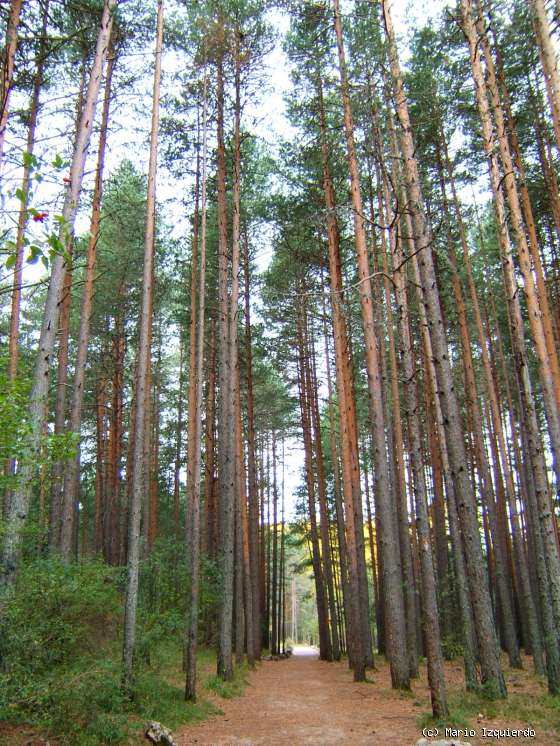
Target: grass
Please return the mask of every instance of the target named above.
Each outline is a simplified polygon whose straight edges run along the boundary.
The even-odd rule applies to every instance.
[[[232,681],[223,681],[219,676],[215,675],[210,676],[206,679],[205,686],[207,690],[212,692],[224,699],[231,699],[241,695],[247,683],[248,667],[244,662],[241,666],[237,666],[234,670],[234,675]]]
[[[527,726],[536,727],[549,732],[560,733],[560,696],[553,696],[545,692],[534,692],[535,681],[544,688],[543,681],[532,674],[523,673],[524,684],[532,683],[531,691],[514,691],[510,685],[508,698],[504,700],[489,700],[480,694],[451,688],[448,692],[449,717],[444,721],[436,721],[429,712],[418,717],[418,725],[420,729],[431,726],[437,726],[441,731],[445,726],[463,729],[476,727],[478,721],[482,722],[498,720],[510,723],[521,723]],[[425,700],[417,703],[425,706],[429,703]],[[516,674],[510,672],[510,677]]]
[[[200,721],[219,711],[214,694],[228,699],[243,692],[247,671],[241,667],[232,682],[223,683],[215,678],[216,654],[201,647],[198,657],[198,703],[184,702],[185,677],[182,668],[182,635],[184,615],[172,604],[159,610],[152,609],[146,601],[139,608],[137,629],[134,692],[133,699],[124,696],[121,685],[122,605],[122,569],[111,568],[96,560],[86,560],[78,564],[66,564],[55,558],[31,560],[21,567],[15,592],[4,600],[0,623],[0,742],[16,743],[14,733],[24,739],[24,730],[45,733],[60,746],[97,746],[137,741],[147,721],[156,720],[175,731],[183,724]],[[153,552],[141,578],[145,596],[149,597],[154,572],[158,578],[166,557]]]
[[[214,650],[200,649],[198,662],[199,698],[196,703],[185,702],[181,647],[179,639],[170,639],[156,646],[151,655],[151,665],[140,669],[135,680],[135,696],[132,703],[123,697],[120,686],[120,657],[116,646],[107,647],[105,661],[78,661],[75,666],[62,669],[42,681],[34,680],[29,700],[11,708],[0,708],[0,719],[16,724],[31,724],[40,731],[55,737],[62,746],[99,746],[103,744],[119,745],[137,737],[149,720],[157,720],[174,731],[187,724],[200,722],[221,711],[212,700],[210,693],[229,699],[241,695],[247,682],[248,669],[245,665],[236,667],[234,678],[231,682],[224,682],[214,674],[216,659]]]

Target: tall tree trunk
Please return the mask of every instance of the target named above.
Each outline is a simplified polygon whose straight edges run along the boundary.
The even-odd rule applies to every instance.
[[[320,545],[317,525],[315,487],[316,489],[313,461],[312,400],[309,351],[305,326],[307,313],[305,307],[299,309],[296,325],[297,329],[298,363],[298,383],[300,403],[301,423],[303,434],[305,457],[305,469],[307,489],[309,519],[313,574],[315,583],[320,649],[320,659],[332,661],[332,646],[328,622],[328,601],[324,578],[322,558],[326,549]]]
[[[539,364],[539,374],[550,436],[557,485],[560,491],[560,372],[546,293],[541,297],[536,286],[531,263],[531,254],[529,249],[515,177],[515,171],[509,147],[503,110],[501,104],[493,59],[485,36],[481,17],[476,28],[471,15],[471,0],[462,0],[463,27],[468,41],[477,94],[477,102],[481,119],[489,118],[488,100],[484,94],[488,92],[496,129],[499,149],[504,172],[501,182],[509,208],[509,215],[519,259],[519,266],[523,279],[531,331]],[[473,53],[479,42],[481,38],[486,66],[486,84],[478,53]],[[487,125],[483,124],[486,135]]]
[[[161,334],[158,332],[158,337],[157,360],[154,378],[153,391],[152,423],[151,434],[152,434],[150,451],[148,455],[150,463],[150,476],[146,486],[149,491],[149,505],[148,548],[151,550],[156,539],[158,531],[158,519],[159,507],[158,503],[159,491],[159,465],[160,405],[161,365]]]
[[[453,561],[456,591],[460,613],[460,638],[463,648],[465,683],[467,691],[477,691],[478,683],[476,663],[478,658],[478,652],[465,558],[456,498],[447,449],[443,418],[437,390],[437,379],[429,335],[425,332],[422,336],[422,355],[427,382],[428,406],[433,410],[431,417],[435,423],[447,497],[448,516],[452,550],[451,555]]]
[[[146,397],[143,403],[144,416],[143,431],[143,447],[144,451],[142,461],[143,477],[141,520],[141,541],[140,552],[143,559],[147,558],[150,550],[149,537],[150,526],[153,519],[150,489],[152,470],[152,463],[151,459],[153,435],[152,431],[153,413],[153,362],[152,358],[153,340],[153,309],[154,283],[155,277],[152,263],[152,270],[151,289],[149,301],[149,307],[145,310],[150,321],[148,332],[147,347],[149,351],[145,385]]]
[[[446,141],[442,138],[448,182],[451,187],[455,218],[457,223],[462,250],[463,263],[466,273],[472,310],[478,335],[484,374],[483,379],[486,394],[490,407],[490,411],[494,434],[498,444],[498,450],[494,460],[497,471],[503,475],[505,482],[505,488],[512,524],[512,532],[521,589],[521,597],[529,627],[528,631],[535,662],[537,668],[542,654],[542,648],[535,607],[530,587],[526,556],[520,531],[514,484],[508,458],[499,403],[498,393],[492,372],[488,350],[488,337],[484,330],[476,286],[474,280],[465,229],[455,185],[451,163],[447,151]]]
[[[238,557],[236,581],[238,588],[236,595],[238,613],[237,636],[237,652],[243,656],[243,641],[245,623],[252,629],[252,617],[251,584],[243,581],[248,580],[248,567],[245,563],[245,542],[246,484],[242,438],[239,357],[239,280],[241,257],[241,63],[241,31],[238,26],[235,30],[234,61],[234,86],[235,90],[234,111],[232,194],[232,236],[231,291],[229,321],[230,395],[231,421],[231,447],[234,483],[233,488],[233,509],[236,517],[237,533],[237,553]],[[253,663],[253,640],[250,639],[247,649],[251,664]]]
[[[195,496],[190,488],[194,482],[195,450],[200,447],[200,443],[196,440],[196,414],[198,388],[197,375],[197,335],[198,327],[197,323],[198,309],[198,277],[200,218],[200,198],[201,166],[200,143],[200,114],[197,115],[197,146],[196,169],[194,192],[194,206],[193,229],[191,257],[190,312],[189,339],[189,383],[187,413],[187,500],[185,529],[186,527],[187,557],[192,560],[193,538],[192,534],[193,526],[193,500]]]
[[[180,474],[182,458],[183,400],[184,369],[183,360],[183,336],[181,333],[179,341],[179,370],[177,416],[177,421],[173,487],[173,522],[176,542],[179,542],[181,533],[180,526]]]
[[[252,338],[250,308],[250,281],[249,244],[246,236],[245,240],[244,263],[244,295],[245,317],[245,356],[246,378],[247,432],[247,456],[248,478],[249,508],[249,548],[250,570],[252,589],[252,612],[254,635],[254,652],[255,658],[259,659],[262,645],[261,632],[261,607],[259,573],[259,512],[255,447],[254,403],[253,390],[252,349]]]
[[[216,557],[218,538],[217,523],[215,460],[215,429],[216,397],[215,393],[216,385],[216,346],[215,319],[211,318],[208,345],[208,376],[206,398],[205,445],[205,456],[204,460],[205,470],[204,490],[205,500],[206,528],[206,548],[208,556],[212,558]]]
[[[356,681],[365,680],[365,652],[360,629],[360,612],[358,578],[358,562],[354,521],[354,503],[362,499],[360,481],[357,436],[356,411],[351,368],[348,351],[348,332],[343,310],[341,257],[340,252],[340,237],[336,214],[335,194],[330,170],[329,153],[321,79],[318,75],[317,88],[320,107],[320,122],[324,196],[327,213],[327,229],[331,299],[334,340],[336,384],[339,408],[342,474],[342,495],[344,499],[345,516],[340,499],[337,505],[337,522],[339,533],[340,556],[345,565],[341,569],[346,619],[347,644],[350,664]],[[343,534],[345,521],[348,529],[348,535]]]
[[[29,457],[18,475],[18,483],[6,512],[6,529],[2,543],[1,572],[0,585],[7,586],[13,583],[17,569],[21,545],[21,531],[25,525],[29,510],[35,466],[40,447],[44,413],[44,402],[48,392],[49,374],[59,316],[59,306],[63,288],[66,258],[60,253],[53,261],[40,335],[29,405],[31,428],[29,447]],[[100,28],[83,110],[76,139],[70,172],[70,183],[66,191],[62,215],[65,221],[62,237],[72,232],[80,195],[84,169],[93,123],[95,108],[101,80],[103,64],[109,40],[112,23],[112,11],[116,0],[105,0]]]
[[[3,161],[5,136],[9,110],[9,99],[13,83],[13,76],[18,39],[18,29],[20,21],[21,11],[23,4],[23,0],[11,0],[6,30],[6,42],[1,57],[2,68],[0,82],[0,175]]]
[[[221,569],[222,587],[219,617],[217,673],[224,680],[231,680],[233,676],[232,643],[232,622],[234,583],[234,509],[235,477],[234,454],[232,450],[233,419],[232,408],[232,378],[230,336],[230,306],[228,302],[228,268],[226,190],[226,168],[224,134],[224,79],[223,58],[219,57],[217,65],[217,187],[218,211],[218,248],[219,386],[218,450],[219,464],[218,473],[220,489],[220,543],[219,564]]]
[[[71,306],[72,284],[72,268],[73,238],[68,243],[67,254],[68,265],[65,269],[62,296],[60,303],[57,362],[57,374],[54,431],[55,435],[63,435],[66,425],[66,407],[68,368],[69,338],[69,321]],[[52,553],[60,549],[60,539],[62,527],[63,513],[64,464],[60,459],[53,464],[51,479],[51,503],[49,529],[49,548]],[[76,135],[79,128],[83,107],[86,82],[86,75],[87,53],[83,52],[80,69],[80,81],[76,107]]]
[[[484,574],[484,567],[474,490],[465,466],[467,462],[461,424],[461,415],[454,386],[431,249],[432,243],[431,229],[424,209],[420,176],[416,159],[409,115],[391,19],[387,4],[384,0],[382,6],[389,51],[389,59],[396,100],[396,108],[401,127],[401,145],[404,161],[409,210],[412,212],[412,221],[417,254],[414,258],[419,265],[423,296],[427,314],[433,354],[436,365],[439,396],[443,413],[450,462],[461,519],[466,552],[466,559],[480,655],[482,682],[489,697],[506,697],[506,688],[500,662],[489,591]]]
[[[93,205],[86,261],[86,269],[79,329],[77,355],[74,377],[74,384],[68,429],[79,438],[81,425],[89,336],[97,251],[100,229],[104,163],[108,129],[112,79],[115,61],[114,50],[109,46],[107,50],[108,57],[105,87],[93,200]],[[65,467],[62,510],[62,521],[60,537],[60,552],[64,560],[70,561],[72,554],[72,540],[74,529],[75,507],[78,497],[80,458],[80,446],[78,440],[76,457],[67,460]],[[111,495],[112,501],[116,497]]]
[[[544,0],[530,0],[534,16],[534,21],[538,46],[545,79],[545,83],[552,119],[557,146],[560,152],[560,80],[554,44]]]
[[[29,118],[26,145],[26,158],[24,158],[22,183],[20,188],[22,196],[18,219],[15,250],[16,256],[11,304],[8,361],[8,376],[11,381],[16,379],[19,347],[19,334],[23,259],[24,255],[24,240],[28,217],[27,209],[31,179],[31,167],[34,148],[41,89],[43,85],[47,43],[47,29],[49,14],[49,0],[44,3],[40,41],[36,61],[36,68],[29,110]]]
[[[271,565],[269,562],[269,591],[270,613],[270,649],[271,655],[278,655],[278,640],[277,636],[278,626],[277,622],[278,610],[278,535],[277,516],[278,494],[277,470],[276,433],[274,429],[272,432],[272,524],[269,520],[269,531],[273,531],[270,539],[271,549]],[[321,623],[321,618],[319,615],[319,623]]]
[[[445,719],[448,715],[445,687],[438,612],[435,574],[433,564],[423,457],[422,436],[419,414],[420,410],[414,366],[406,290],[406,279],[401,256],[393,250],[393,280],[395,288],[402,371],[404,377],[405,407],[405,415],[407,420],[408,442],[416,511],[416,528],[420,548],[419,552],[420,556],[423,618],[428,670],[428,678],[431,694],[433,717]],[[386,190],[385,199],[388,207],[388,194]],[[394,221],[389,221],[387,214],[387,223],[391,226]],[[394,236],[391,228],[390,237]]]
[[[404,438],[402,424],[393,320],[391,303],[390,278],[387,260],[386,231],[381,230],[381,247],[383,284],[386,310],[386,331],[389,343],[389,357],[391,377],[390,385],[391,390],[392,436],[391,448],[393,455],[394,489],[397,502],[397,515],[404,590],[409,666],[410,676],[414,678],[418,677],[418,649],[420,641],[416,632],[416,591],[413,573],[413,562],[409,528],[404,458]],[[372,115],[375,132],[374,139],[377,151],[376,176],[378,187],[378,204],[379,216],[383,215],[383,201],[379,165],[382,160],[377,115],[372,105]],[[372,185],[370,178],[371,209],[370,207],[372,226],[374,222]],[[381,314],[381,303],[379,309]]]
[[[546,655],[548,686],[551,693],[560,691],[560,659],[556,627],[557,623],[559,562],[557,543],[545,467],[542,443],[539,430],[531,381],[529,376],[527,354],[523,332],[523,325],[512,256],[501,191],[497,190],[494,202],[498,235],[507,302],[508,322],[515,363],[515,371],[523,423],[523,443],[524,459],[518,458],[519,466],[525,466],[528,525],[533,541],[544,644]],[[497,181],[497,169],[494,158],[489,154],[493,181]],[[512,420],[513,434],[516,426]]]
[[[70,326],[70,316],[72,297],[72,279],[73,271],[71,263],[66,269],[61,301],[60,305],[58,349],[57,354],[57,373],[55,405],[54,434],[60,436],[64,434],[66,427],[69,348]],[[62,525],[65,519],[63,500],[63,461],[57,460],[53,465],[51,479],[51,509],[50,522],[51,528],[50,535],[51,539],[50,548],[51,552],[59,551],[62,531]],[[69,253],[69,262],[72,262],[73,245],[71,243]],[[72,505],[72,515],[70,519],[73,527],[74,518]]]
[[[106,503],[106,481],[105,477],[106,463],[106,430],[105,426],[106,416],[105,412],[107,400],[107,377],[103,374],[99,381],[96,400],[96,457],[95,490],[94,535],[94,547],[96,554],[100,554],[103,548],[104,540],[104,526],[103,515]]]
[[[337,600],[338,609],[337,622],[339,629],[339,643],[341,655],[348,651],[348,645],[342,634],[342,620],[340,616],[341,605],[344,618],[344,627],[346,632],[348,628],[348,613],[349,597],[346,543],[344,521],[344,512],[342,498],[342,491],[339,468],[339,460],[337,442],[337,432],[333,398],[327,317],[326,302],[323,294],[322,304],[323,332],[327,385],[329,434],[329,444],[333,474],[334,512],[338,545],[338,562],[343,603]],[[335,586],[335,591],[338,595],[338,590],[336,586],[336,563],[333,557],[333,563]],[[327,193],[332,183],[329,176],[326,182],[327,186]],[[321,284],[326,289],[322,270],[321,270]],[[332,193],[329,198],[335,198]],[[335,546],[332,540],[330,546]],[[327,172],[329,171],[327,161]]]
[[[379,590],[378,577],[378,572],[376,563],[375,537],[374,533],[372,511],[372,502],[369,483],[368,448],[367,446],[362,449],[362,460],[364,468],[364,493],[368,532],[368,542],[370,553],[372,577],[372,583],[374,591],[374,604],[376,612],[376,622],[380,608]],[[379,633],[379,627],[377,631]]]
[[[502,95],[509,142],[518,177],[517,183],[523,216],[528,235],[528,247],[530,251],[536,278],[539,301],[542,311],[542,317],[548,351],[555,376],[555,390],[560,389],[560,385],[558,381],[558,363],[554,333],[554,325],[544,273],[532,204],[527,184],[525,167],[523,161],[515,122],[512,111],[510,94],[506,84],[501,53],[494,34],[494,43],[496,59],[496,75]],[[490,54],[485,40],[485,54]],[[485,36],[481,37],[486,40]]]
[[[393,688],[409,689],[410,685],[405,620],[405,610],[398,550],[398,537],[395,533],[392,490],[390,485],[385,436],[385,424],[381,396],[382,385],[373,310],[373,303],[365,231],[359,172],[354,139],[354,130],[348,84],[339,0],[334,0],[335,32],[336,32],[349,172],[350,172],[354,227],[354,234],[359,282],[359,290],[364,334],[370,415],[373,437],[373,454],[376,478],[375,492],[377,509],[383,533],[379,538],[381,550],[385,605],[387,654],[390,662]],[[363,519],[359,529],[363,531]]]
[[[332,561],[329,530],[329,523],[323,453],[318,396],[318,389],[314,343],[314,339],[312,335],[311,346],[310,385],[309,392],[310,396],[311,416],[316,455],[316,466],[320,516],[320,527],[322,554],[329,610],[332,647],[332,658],[340,661],[340,646],[336,621],[336,602],[334,592]]]
[[[189,378],[191,387],[196,381],[196,390],[191,411],[191,401],[189,396],[189,423],[191,416],[195,422],[191,431],[189,427],[189,437],[194,440],[193,444],[189,441],[189,450],[194,462],[188,464],[187,504],[189,509],[190,543],[187,549],[190,592],[186,630],[186,642],[185,661],[186,673],[185,700],[196,701],[196,657],[198,632],[200,565],[200,510],[202,409],[206,284],[206,254],[207,130],[207,77],[205,71],[203,85],[202,137],[200,258],[198,265],[198,290],[193,286],[193,296],[191,305],[194,310],[194,297],[198,299],[198,308],[196,313],[197,327],[190,330],[196,336],[196,350],[193,362],[195,367],[190,373]],[[197,250],[197,242],[193,241],[193,252]],[[215,394],[211,391],[212,399]]]
[[[501,189],[502,182],[494,149],[494,141],[485,83],[478,55],[478,43],[471,13],[470,0],[461,0],[461,10],[464,30],[468,41],[475,84],[477,103],[483,131],[483,145],[487,157],[494,200],[497,230],[508,303],[512,343],[523,396],[528,440],[535,484],[536,502],[538,506],[540,527],[545,550],[555,622],[560,626],[560,559],[546,474],[532,388],[527,364],[521,312],[510,242],[509,238]],[[549,417],[554,414],[555,402],[548,397],[545,382],[548,378],[546,374],[546,360],[539,354],[541,378],[546,409]],[[533,315],[538,312],[538,302],[532,305],[528,295],[532,330],[537,321]],[[512,174],[506,174],[503,180],[511,185]],[[554,416],[548,420],[549,428],[554,424]],[[501,142],[500,152],[505,156],[505,150]],[[551,438],[553,449],[555,440],[552,430]],[[546,657],[555,657],[550,649]],[[556,458],[555,463],[558,468],[559,463]],[[509,212],[513,217],[513,209]]]
[[[131,696],[133,692],[133,666],[136,630],[136,617],[138,597],[138,584],[140,553],[140,527],[143,496],[146,486],[144,479],[146,403],[150,395],[147,385],[150,350],[153,270],[155,235],[156,185],[160,91],[164,9],[163,0],[158,0],[151,129],[145,240],[137,375],[136,384],[136,405],[134,425],[135,437],[132,467],[132,489],[128,522],[128,548],[123,651],[122,687],[126,695]]]
[[[522,668],[516,631],[514,625],[515,619],[508,566],[507,550],[504,536],[499,527],[498,512],[487,456],[485,451],[482,419],[477,394],[477,389],[463,292],[460,281],[451,227],[449,211],[443,178],[441,158],[437,149],[436,158],[440,175],[440,185],[443,203],[443,216],[446,227],[448,251],[451,267],[453,290],[459,325],[464,376],[465,403],[471,419],[476,468],[479,476],[482,501],[488,511],[494,551],[495,585],[502,615],[502,626],[505,646],[509,656],[510,667]]]
[[[242,637],[246,651],[248,665],[252,668],[255,662],[255,620],[252,614],[253,607],[252,594],[252,583],[250,563],[249,538],[249,527],[247,509],[247,479],[243,449],[243,438],[240,387],[238,383],[236,398],[237,442],[239,473],[239,500],[241,555],[241,567],[244,604],[244,633]]]
[[[267,550],[262,552],[265,575],[265,608],[263,630],[265,634],[264,647],[271,648],[271,632],[270,634],[272,584],[271,579],[272,573],[271,550],[272,552],[271,507],[270,448],[267,435],[266,442],[266,479],[263,479],[263,486],[266,482],[266,522],[263,521],[263,526],[264,542]],[[263,489],[263,503],[265,494]]]
[[[111,432],[110,440],[111,448],[110,462],[111,468],[108,474],[106,494],[109,498],[107,507],[108,541],[108,562],[116,567],[120,562],[120,557],[122,538],[121,520],[122,510],[120,489],[121,481],[120,474],[122,447],[123,401],[125,344],[124,320],[120,313],[115,320],[115,334],[113,356],[113,367],[110,428]],[[123,297],[124,284],[119,291],[119,297]]]

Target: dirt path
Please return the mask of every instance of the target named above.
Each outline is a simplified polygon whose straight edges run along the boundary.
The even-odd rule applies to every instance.
[[[250,684],[241,698],[219,702],[224,714],[183,732],[178,741],[178,745],[201,744],[216,746],[236,746],[300,744],[372,744],[397,731],[409,733],[412,744],[419,735],[412,715],[388,713],[390,702],[384,702],[385,707],[376,705],[375,716],[368,701],[378,688],[368,684],[354,684],[345,664],[330,664],[319,660],[316,654],[311,655],[297,654],[286,660],[264,662],[250,678]]]
[[[220,700],[219,706],[223,713],[202,724],[184,729],[177,736],[178,746],[196,745],[201,746],[297,746],[307,744],[319,746],[334,744],[352,746],[375,745],[413,746],[421,736],[417,719],[426,709],[427,690],[424,682],[415,684],[415,695],[401,695],[391,691],[388,667],[367,675],[374,683],[355,684],[345,663],[328,663],[318,660],[317,655],[298,654],[287,660],[262,662],[252,676],[243,696],[230,700]],[[530,744],[543,746],[558,742],[539,732],[534,739],[516,738],[462,738],[473,746],[497,744]],[[522,727],[519,723],[487,723],[485,727]]]

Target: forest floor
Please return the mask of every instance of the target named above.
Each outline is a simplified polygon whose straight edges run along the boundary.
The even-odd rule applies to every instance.
[[[153,693],[141,712],[133,715],[128,739],[99,739],[95,743],[125,743],[129,746],[146,744],[141,723],[153,718],[172,728],[178,746],[288,746],[338,744],[346,746],[414,746],[426,727],[434,739],[445,738],[445,726],[434,724],[430,717],[430,703],[425,664],[421,666],[421,677],[413,683],[412,693],[401,693],[391,690],[389,667],[382,658],[377,657],[377,670],[368,672],[368,683],[354,683],[346,662],[332,663],[320,661],[314,648],[297,648],[292,658],[275,661],[263,660],[254,671],[239,667],[234,682],[224,683],[215,674],[215,656],[212,650],[201,649],[199,659],[200,702],[186,706],[183,700],[184,675],[181,670],[179,648],[174,644],[158,651],[157,667],[163,677],[152,682]],[[451,717],[448,727],[474,730],[476,735],[453,733],[447,735],[475,746],[519,745],[552,746],[560,743],[560,698],[547,695],[545,680],[532,674],[530,659],[525,659],[523,671],[513,671],[505,666],[509,695],[505,702],[491,702],[464,691],[462,661],[446,662],[446,678]],[[0,721],[0,746],[62,746],[69,743],[86,745],[81,737],[72,739],[41,735],[41,729]],[[483,729],[523,729],[534,728],[535,737],[496,738],[484,737]]]
[[[346,663],[329,663],[319,660],[315,650],[297,649],[290,659],[263,662],[248,676],[248,686],[239,698],[218,702],[222,713],[200,724],[178,730],[176,738],[178,746],[254,746],[283,746],[344,744],[351,746],[390,744],[394,746],[414,746],[424,727],[436,728],[425,713],[429,710],[429,691],[427,687],[425,665],[420,679],[414,683],[412,693],[396,693],[390,689],[389,667],[383,662],[378,662],[378,670],[369,672],[367,683],[354,684]],[[560,741],[560,700],[548,696],[543,682],[532,676],[528,660],[525,670],[508,673],[509,696],[507,703],[489,703],[463,692],[462,667],[459,662],[446,664],[450,704],[457,728],[472,728],[477,732],[475,737],[463,735],[460,739],[475,746],[506,744],[552,746]],[[534,727],[535,737],[494,738],[483,735],[483,729],[521,728]],[[440,725],[438,739],[446,735]]]

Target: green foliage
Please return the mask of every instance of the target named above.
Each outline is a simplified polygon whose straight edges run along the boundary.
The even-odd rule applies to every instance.
[[[31,451],[29,447],[31,436],[31,427],[28,415],[28,409],[30,382],[24,378],[19,378],[14,381],[10,381],[4,372],[0,372],[0,462],[5,463],[12,459],[16,460],[20,466],[27,460],[31,459],[36,467],[57,460],[71,457],[75,454],[77,438],[73,433],[44,435],[39,454]],[[2,468],[0,472],[0,491],[14,488],[17,483],[17,476],[10,473]]]
[[[96,746],[100,744],[119,744],[137,736],[147,719],[156,719],[174,729],[186,722],[204,719],[218,710],[204,698],[196,705],[184,703],[182,660],[182,636],[184,613],[170,592],[155,599],[145,591],[158,575],[171,576],[171,552],[159,545],[149,561],[143,564],[144,600],[139,610],[135,697],[132,703],[124,696],[121,685],[122,571],[92,559],[76,564],[66,564],[57,559],[38,559],[22,564],[14,593],[2,599],[0,619],[0,719],[30,724],[57,736],[63,745]],[[233,682],[224,685],[223,690],[211,680],[207,688],[227,698],[241,694],[248,669],[240,667]],[[199,661],[202,672],[215,665],[215,654],[202,650]]]
[[[442,652],[445,660],[452,661],[462,656],[463,654],[463,644],[453,636],[447,636],[442,639]]]
[[[99,711],[118,709],[120,702],[117,671],[111,662],[98,656],[115,637],[121,602],[117,587],[118,572],[94,560],[77,565],[67,565],[56,559],[32,561],[22,566],[14,594],[4,600],[0,623],[0,658],[3,664],[0,679],[0,717],[33,723],[67,733],[69,743],[86,741],[73,740],[76,732],[87,729],[95,720]]]
[[[446,726],[465,729],[475,727],[475,719],[482,715],[483,722],[487,721],[498,720],[505,722],[518,722],[556,732],[560,727],[560,698],[546,694],[529,696],[525,693],[510,693],[508,700],[490,701],[481,694],[456,690],[449,693],[448,699],[449,703],[450,715],[446,721],[436,720],[429,714],[422,715],[418,720],[419,729],[434,725],[441,730]]]
[[[120,600],[115,581],[115,570],[99,563],[90,561],[77,565],[68,565],[56,559],[33,561],[23,566],[18,576],[16,593],[6,601],[0,620],[0,653],[5,674],[12,683],[50,670],[52,666],[69,663],[85,650],[94,650],[98,642],[93,631],[111,625],[120,608]]]
[[[242,664],[234,669],[234,678],[230,681],[225,681],[217,675],[209,677],[206,682],[206,688],[224,699],[231,699],[241,695],[247,682],[247,677],[248,669],[246,664]]]
[[[5,374],[0,373],[0,459],[3,464],[12,458],[21,459],[25,452],[30,433],[30,429],[27,417],[27,407],[29,386],[27,381],[17,380],[11,383]],[[13,478],[2,469],[0,473],[0,491],[12,486]]]

